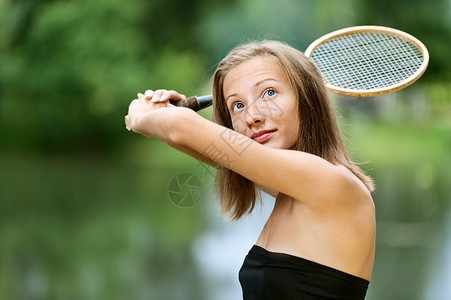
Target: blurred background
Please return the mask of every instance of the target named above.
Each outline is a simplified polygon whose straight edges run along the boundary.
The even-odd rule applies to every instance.
[[[187,95],[210,94],[210,78],[219,60],[235,45],[254,39],[275,39],[285,41],[302,51],[315,39],[328,32],[353,25],[383,25],[406,31],[421,40],[430,50],[430,64],[424,76],[414,85],[393,94],[365,99],[334,96],[346,142],[353,156],[375,179],[377,188],[373,195],[376,204],[378,225],[376,260],[367,299],[451,299],[451,61],[449,57],[451,42],[451,0],[445,0],[340,0],[281,0],[277,1],[257,0],[96,0],[0,0],[0,299],[65,299],[193,299],[200,300],[241,299],[241,292],[237,274],[247,252],[254,243],[273,205],[273,199],[265,196],[263,206],[238,222],[229,223],[220,214],[212,191],[214,171],[156,141],[125,131],[124,116],[137,92],[159,88],[174,89]],[[181,173],[193,174],[199,179],[201,193],[195,204],[188,208],[174,205],[168,190],[170,182]],[[200,113],[209,119],[211,110]]]

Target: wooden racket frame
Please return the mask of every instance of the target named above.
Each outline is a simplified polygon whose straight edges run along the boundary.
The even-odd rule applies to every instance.
[[[343,36],[358,33],[373,32],[387,34],[403,39],[412,44],[420,50],[423,56],[423,63],[416,72],[406,79],[394,85],[378,89],[364,90],[354,90],[341,88],[325,83],[327,87],[330,91],[341,95],[357,97],[368,97],[381,95],[397,91],[410,85],[423,75],[426,69],[429,61],[429,54],[427,49],[422,42],[408,33],[392,28],[381,26],[365,25],[367,26],[357,26],[345,28],[329,33],[319,38],[309,45],[304,54],[309,57],[317,47],[332,39]]]

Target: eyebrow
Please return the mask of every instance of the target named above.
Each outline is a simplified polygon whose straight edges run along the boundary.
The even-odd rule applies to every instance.
[[[266,78],[254,84],[254,87],[257,87],[267,81],[278,81],[277,79],[271,78]],[[237,96],[238,94],[236,93],[234,93],[229,95],[225,98],[225,102],[227,102],[227,100],[231,97]]]
[[[225,98],[225,102],[227,103],[228,99],[231,97],[237,96],[237,93],[233,93],[235,94],[232,94],[228,96]]]
[[[256,87],[262,84],[267,81],[278,81],[277,79],[271,78],[266,78],[254,84],[254,87]]]

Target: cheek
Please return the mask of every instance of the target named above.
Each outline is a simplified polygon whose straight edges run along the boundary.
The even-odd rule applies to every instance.
[[[292,108],[292,112],[290,115],[286,120],[287,120],[287,125],[289,125],[290,131],[290,141],[295,142],[296,142],[299,136],[300,132],[300,128],[301,124],[300,123],[300,119],[299,114],[296,107],[294,107]]]
[[[296,115],[293,122],[294,122],[293,129],[294,133],[295,131],[296,140],[297,140],[300,134],[301,128],[301,122],[299,117],[297,113]]]
[[[298,107],[295,103],[291,108],[292,114],[292,119],[293,127],[297,133],[299,133],[301,124],[300,115]]]
[[[238,132],[240,133],[244,133],[247,127],[243,119],[239,117],[233,117],[231,118],[232,122],[233,130]]]
[[[298,123],[294,122],[293,122],[288,133],[287,134],[286,145],[291,148],[289,149],[294,149],[297,142],[299,138],[300,132],[300,128]],[[297,119],[298,118],[294,119],[297,120]]]

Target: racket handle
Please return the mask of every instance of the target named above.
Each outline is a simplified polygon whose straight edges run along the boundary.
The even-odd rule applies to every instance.
[[[207,95],[203,96],[192,96],[182,100],[174,101],[170,101],[171,104],[175,106],[189,108],[195,111],[198,111],[207,107],[211,105],[212,103],[212,95]],[[125,118],[126,129],[130,131],[131,130],[129,126],[129,118],[127,114]]]
[[[191,109],[195,111],[198,111],[207,107],[211,105],[212,103],[212,95],[208,95],[204,96],[192,96],[188,98],[181,100],[175,101],[171,101],[169,102],[175,106],[182,107],[186,107]]]

